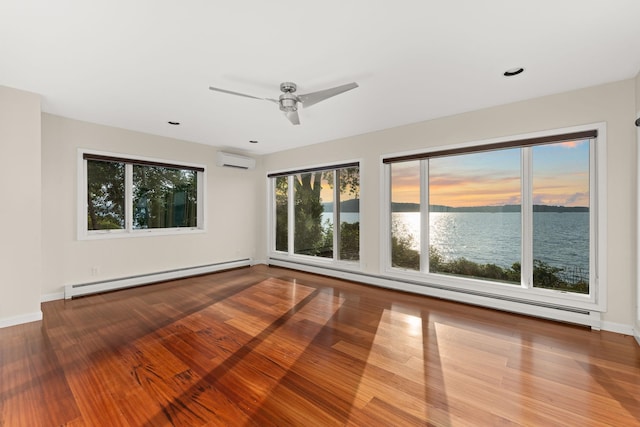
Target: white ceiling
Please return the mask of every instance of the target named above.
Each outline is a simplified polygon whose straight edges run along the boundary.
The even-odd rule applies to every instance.
[[[0,84],[41,94],[43,111],[81,120],[262,154],[473,110],[634,77],[640,70],[640,0],[375,0],[227,0],[1,0],[0,5]],[[296,81],[299,93],[307,93],[354,81],[361,87],[300,111],[301,126],[292,126],[273,103],[209,91],[210,85],[260,97],[277,98],[282,81]],[[524,74],[506,79],[501,73],[512,67],[525,67]],[[170,126],[167,121],[180,121],[181,126]]]

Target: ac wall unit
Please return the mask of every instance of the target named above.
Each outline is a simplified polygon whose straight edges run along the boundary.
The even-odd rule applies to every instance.
[[[242,169],[251,169],[255,168],[255,159],[249,157],[218,151],[216,161],[217,166],[226,167],[230,167]]]

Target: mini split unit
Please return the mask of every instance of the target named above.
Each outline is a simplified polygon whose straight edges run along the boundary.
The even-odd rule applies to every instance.
[[[218,151],[216,158],[216,162],[217,166],[224,167],[229,167],[241,169],[251,169],[255,168],[255,159],[249,157]]]

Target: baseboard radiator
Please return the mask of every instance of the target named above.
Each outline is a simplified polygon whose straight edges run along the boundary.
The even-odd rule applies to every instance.
[[[598,312],[546,304],[525,300],[500,296],[496,295],[457,289],[407,280],[329,267],[313,265],[302,262],[272,258],[268,258],[268,264],[347,280],[381,287],[475,305],[564,322],[588,326],[596,330],[600,330],[602,325],[601,314]]]
[[[108,280],[78,284],[74,284],[65,286],[65,299],[70,299],[76,297],[122,289],[165,281],[221,271],[235,268],[244,267],[252,265],[252,259],[241,259],[231,261],[192,267],[176,269],[153,273],[132,276]]]

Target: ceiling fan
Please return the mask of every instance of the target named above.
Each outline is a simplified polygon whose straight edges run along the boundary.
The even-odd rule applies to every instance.
[[[280,84],[280,90],[283,92],[278,99],[268,98],[262,98],[210,86],[209,89],[215,91],[254,99],[270,101],[279,104],[280,110],[284,112],[288,120],[294,125],[299,125],[300,123],[298,112],[298,103],[307,108],[329,98],[358,87],[358,84],[354,82],[332,88],[306,94],[296,95],[297,85],[291,82],[284,82]]]

